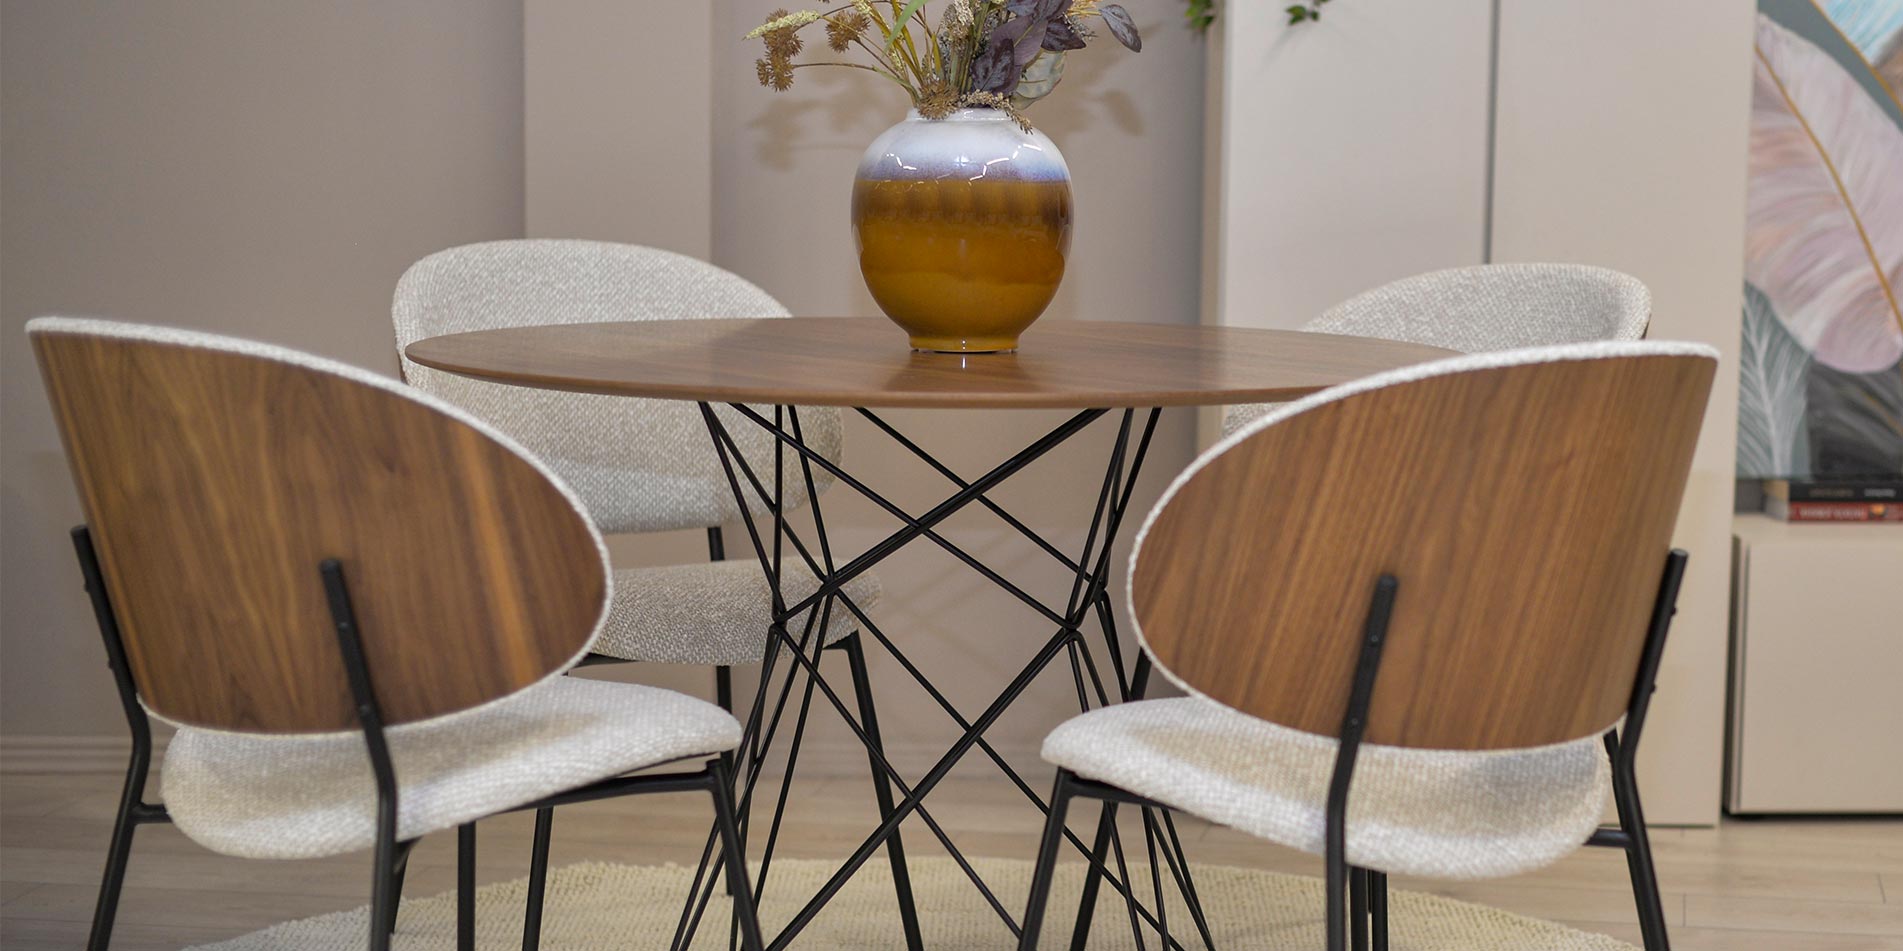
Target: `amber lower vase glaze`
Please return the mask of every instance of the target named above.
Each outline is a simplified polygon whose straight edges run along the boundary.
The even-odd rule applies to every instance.
[[[968,109],[936,121],[912,115],[876,139],[863,158],[853,189],[852,216],[861,270],[872,296],[887,316],[907,332],[914,349],[950,352],[1015,351],[1020,334],[1046,310],[1063,277],[1071,233],[1072,203],[1068,170],[1060,153],[1043,133],[1022,131],[1011,118],[989,109]]]

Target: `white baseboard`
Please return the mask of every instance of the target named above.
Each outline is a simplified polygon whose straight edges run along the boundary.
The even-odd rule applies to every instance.
[[[130,737],[122,733],[113,735],[0,735],[0,774],[29,773],[119,773],[127,768],[131,747]],[[154,736],[155,756],[162,751],[168,736]]]

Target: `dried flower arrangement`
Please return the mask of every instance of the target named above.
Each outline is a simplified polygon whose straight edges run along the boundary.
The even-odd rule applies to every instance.
[[[922,117],[941,118],[960,108],[995,108],[1007,113],[1026,129],[1030,127],[1020,111],[1050,93],[1062,78],[1064,54],[1082,48],[1094,34],[1087,22],[1095,17],[1118,42],[1134,51],[1141,49],[1141,39],[1129,13],[1120,5],[1099,0],[948,0],[934,30],[921,0],[858,0],[828,11],[777,11],[746,36],[763,40],[766,55],[755,63],[760,84],[781,92],[792,87],[795,69],[818,66],[840,66],[867,70],[886,76],[905,90]],[[845,54],[857,45],[872,63],[832,61],[792,62],[805,46],[799,30],[823,22],[828,49]]]

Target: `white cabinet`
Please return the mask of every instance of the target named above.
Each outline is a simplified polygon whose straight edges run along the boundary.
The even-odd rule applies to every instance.
[[[1834,813],[1903,812],[1903,526],[1788,524],[1755,514],[1735,519],[1734,604],[1727,807],[1737,813]]]

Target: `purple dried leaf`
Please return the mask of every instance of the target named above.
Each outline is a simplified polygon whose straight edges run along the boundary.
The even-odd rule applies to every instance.
[[[971,63],[971,82],[974,91],[995,93],[1002,96],[1014,94],[1023,68],[1016,64],[1013,47],[1006,43],[995,42],[995,31],[994,40]]]
[[[1099,13],[1105,24],[1115,39],[1132,51],[1141,51],[1142,41],[1133,20],[1128,13],[1120,4],[1104,4],[1099,9]]]
[[[990,35],[988,49],[1003,47],[1010,49],[1016,66],[1020,70],[1037,56],[1049,24],[1032,15],[1008,20],[994,29]]]
[[[1027,16],[1048,21],[1061,15],[1069,9],[1070,0],[1009,0],[1004,9],[1007,14],[1017,17]]]
[[[1060,52],[1085,48],[1086,43],[1080,31],[1066,18],[1059,18],[1051,21],[1041,45],[1043,51]]]

